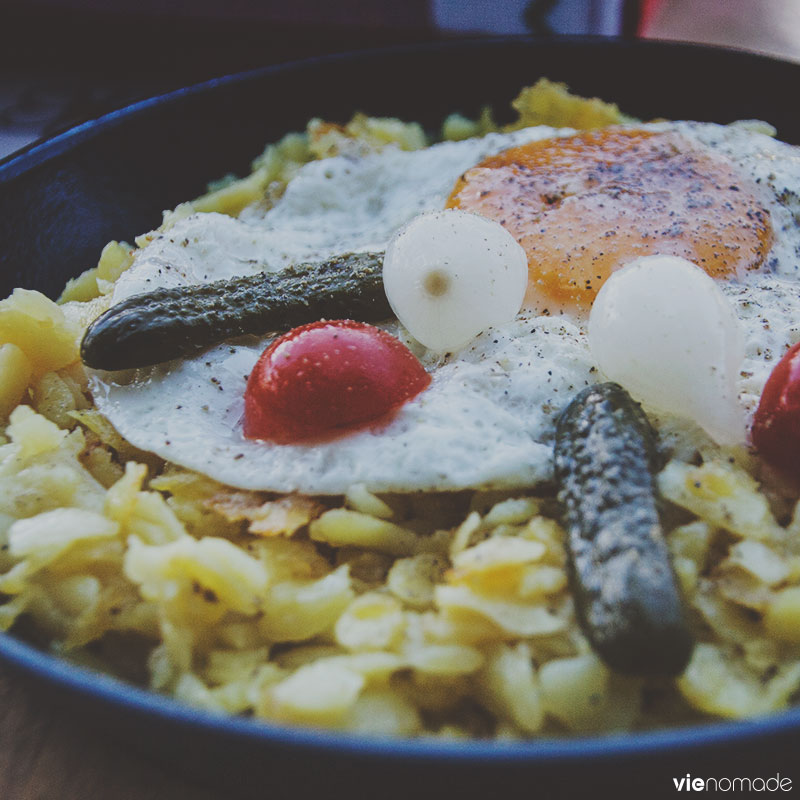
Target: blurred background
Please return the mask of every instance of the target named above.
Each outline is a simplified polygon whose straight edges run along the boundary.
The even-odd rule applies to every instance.
[[[542,37],[585,35],[681,40],[731,46],[800,62],[800,0],[401,0],[149,0],[0,0],[0,159],[38,139],[142,98],[220,75],[299,58],[364,48],[452,38],[504,34],[531,34]]]

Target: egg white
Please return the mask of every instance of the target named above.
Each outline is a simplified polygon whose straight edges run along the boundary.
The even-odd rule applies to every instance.
[[[125,438],[139,447],[238,488],[339,495],[358,482],[375,491],[451,490],[472,487],[522,487],[552,478],[551,449],[555,416],[579,389],[602,379],[592,361],[583,327],[573,320],[521,314],[510,324],[483,332],[463,349],[443,359],[416,349],[433,378],[430,388],[402,408],[388,425],[353,433],[319,445],[281,445],[246,440],[242,433],[243,395],[247,376],[269,340],[240,341],[215,347],[198,356],[127,374],[97,373],[92,381],[96,404]],[[263,215],[252,212],[237,220],[217,214],[195,214],[154,237],[117,284],[114,301],[161,286],[184,285],[262,271],[354,250],[383,249],[393,233],[417,214],[442,207],[458,176],[483,158],[517,144],[555,134],[551,128],[536,128],[404,152],[392,148],[360,158],[338,157],[310,163],[299,172],[278,204]],[[770,371],[787,346],[800,338],[800,233],[796,216],[800,207],[800,157],[797,149],[779,142],[746,124],[661,123],[645,127],[678,130],[690,139],[726,155],[762,187],[775,232],[775,244],[767,258],[768,270],[722,285],[740,319],[748,349],[739,381],[740,401],[751,413]],[[708,441],[691,421],[667,420],[672,445],[690,452]],[[396,322],[385,326],[402,338],[407,336]]]

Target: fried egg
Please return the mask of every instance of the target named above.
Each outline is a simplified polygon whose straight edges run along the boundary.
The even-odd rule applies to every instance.
[[[513,322],[484,331],[458,352],[437,356],[413,341],[396,321],[384,326],[409,344],[433,377],[429,388],[400,409],[390,422],[314,445],[278,445],[244,439],[242,421],[246,378],[269,340],[240,340],[210,349],[199,356],[125,374],[97,372],[92,383],[96,405],[132,444],[233,486],[247,489],[339,495],[358,482],[377,492],[525,487],[551,479],[553,424],[560,409],[582,388],[601,379],[586,342],[585,310],[609,273],[638,256],[656,253],[684,256],[708,269],[734,306],[747,344],[737,388],[743,408],[751,411],[773,364],[800,335],[800,295],[798,291],[800,159],[797,149],[776,141],[752,124],[659,123],[592,134],[537,128],[436,145],[413,153],[390,149],[357,158],[341,156],[310,163],[300,170],[279,202],[265,214],[250,210],[237,220],[216,214],[195,214],[154,236],[116,286],[114,301],[161,286],[176,286],[259,272],[348,251],[384,248],[394,233],[421,212],[455,205],[492,217],[509,229],[528,253],[530,278],[526,306]],[[692,451],[708,439],[691,421],[665,419],[675,447]]]
[[[707,149],[698,149],[676,131],[608,128],[575,136],[531,142],[489,158],[462,175],[447,204],[496,219],[512,232],[527,252],[531,276],[528,304],[541,311],[568,309],[575,313],[588,310],[601,285],[619,265],[640,255],[681,255],[717,278],[741,277],[746,270],[759,268],[771,244],[772,234],[762,194],[749,176],[745,176],[728,160]]]

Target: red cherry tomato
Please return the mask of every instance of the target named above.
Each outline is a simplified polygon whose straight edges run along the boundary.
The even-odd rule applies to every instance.
[[[754,416],[751,437],[754,445],[764,460],[795,480],[800,480],[800,342],[789,350],[774,368],[766,383]]]
[[[249,377],[245,394],[244,436],[285,444],[326,436],[369,423],[395,410],[429,385],[431,379],[414,355],[396,338],[376,327],[348,320],[315,322],[296,328],[273,342],[261,356]]]

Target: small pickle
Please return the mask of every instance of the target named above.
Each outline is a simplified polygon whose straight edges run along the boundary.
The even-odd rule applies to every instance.
[[[691,655],[694,640],[688,628],[659,518],[659,503],[653,478],[659,463],[656,434],[638,404],[618,384],[606,383],[589,387],[578,394],[561,415],[556,426],[555,471],[564,512],[571,577],[578,619],[595,652],[613,669],[626,674],[675,676],[683,671]]]
[[[87,366],[108,371],[148,366],[180,357],[190,356],[210,346],[241,335],[278,332],[325,318],[350,318],[360,321],[377,321],[393,317],[385,295],[382,279],[383,254],[363,252],[344,254],[321,262],[295,265],[275,273],[263,273],[197,285],[160,289],[133,296],[115,305],[102,315],[88,328],[81,345],[81,358]]]

